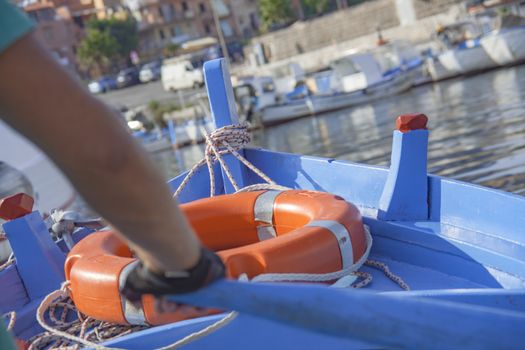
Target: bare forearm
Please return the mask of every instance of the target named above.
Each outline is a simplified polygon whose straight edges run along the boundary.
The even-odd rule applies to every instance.
[[[156,258],[142,250],[142,255],[149,260],[161,260],[154,264],[172,269],[191,266],[197,259],[198,243],[169,193],[169,189],[140,147],[127,132],[114,113],[102,103],[88,94],[80,85],[59,68],[52,58],[40,48],[32,37],[24,37],[0,56],[0,105],[8,122],[43,149],[65,173],[85,199],[92,206],[130,240],[147,251],[156,253]]]

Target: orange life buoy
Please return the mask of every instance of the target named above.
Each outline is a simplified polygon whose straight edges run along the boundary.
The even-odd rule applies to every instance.
[[[366,252],[367,240],[359,211],[356,207],[337,196],[321,192],[297,190],[282,191],[263,191],[240,193],[207,198],[180,205],[204,245],[217,252],[225,264],[228,278],[236,278],[245,273],[251,278],[262,273],[329,273],[349,267],[358,261]],[[71,295],[79,311],[94,318],[121,324],[142,324],[157,325],[210,314],[214,310],[205,310],[184,305],[171,313],[156,313],[153,296],[142,296],[142,307],[136,307],[119,295],[119,287],[136,260],[128,246],[111,230],[91,234],[75,245],[68,255],[65,266],[66,277],[70,284]]]

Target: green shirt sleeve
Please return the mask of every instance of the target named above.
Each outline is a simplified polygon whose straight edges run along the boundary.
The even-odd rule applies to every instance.
[[[16,350],[16,348],[12,338],[8,332],[6,330],[4,326],[4,322],[3,318],[0,318],[0,349],[5,350]]]
[[[0,0],[0,53],[4,51],[8,47],[31,30],[33,28],[33,24],[29,18],[17,8],[7,0]]]

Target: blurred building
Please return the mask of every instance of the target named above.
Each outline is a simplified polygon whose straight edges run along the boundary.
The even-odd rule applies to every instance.
[[[27,14],[36,24],[35,34],[40,42],[50,49],[53,55],[62,66],[74,70],[76,67],[76,60],[75,55],[78,38],[78,31],[75,25],[70,10],[65,6],[56,7],[52,2],[42,1],[44,2],[37,2],[22,4],[24,10]]]
[[[230,0],[229,2],[231,7],[235,23],[235,27],[237,28],[239,36],[240,36],[246,39],[250,38],[258,34],[260,25],[259,11],[257,1],[255,0]]]
[[[179,45],[190,40],[206,37],[218,37],[213,15],[212,4],[219,20],[221,30],[226,41],[230,43],[253,36],[258,32],[259,20],[257,1],[253,0],[127,0],[126,4],[139,24],[140,54],[147,59],[160,56],[165,48],[169,46]]]
[[[114,17],[125,16],[126,8],[121,0],[22,0],[17,2],[19,6],[25,9],[34,6],[39,6],[36,4],[44,4],[53,8],[57,9],[61,8],[66,9],[74,23],[81,28],[85,27],[86,22],[94,18],[99,19],[104,19]]]
[[[77,67],[76,49],[84,35],[84,27],[89,20],[96,19],[104,19],[114,17],[125,17],[129,15],[127,10],[120,0],[23,0],[16,2],[36,24],[36,37],[49,49],[60,64],[76,72]]]

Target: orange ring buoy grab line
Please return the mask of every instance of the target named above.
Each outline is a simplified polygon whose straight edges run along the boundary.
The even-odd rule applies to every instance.
[[[282,273],[324,274],[345,269],[359,268],[369,251],[371,243],[365,231],[360,213],[357,208],[340,197],[322,192],[299,190],[275,191],[271,190],[231,194],[201,199],[180,206],[204,245],[218,253],[226,267],[226,273],[229,278],[237,278],[244,273],[250,278],[263,274]],[[96,319],[122,324],[149,325],[164,324],[211,314],[219,311],[182,305],[173,311],[160,313],[155,310],[155,298],[150,295],[142,296],[142,305],[131,304],[119,294],[119,289],[129,272],[138,261],[128,246],[112,231],[99,231],[86,237],[73,247],[66,260],[65,267],[66,278],[70,283],[70,294],[79,311]]]

